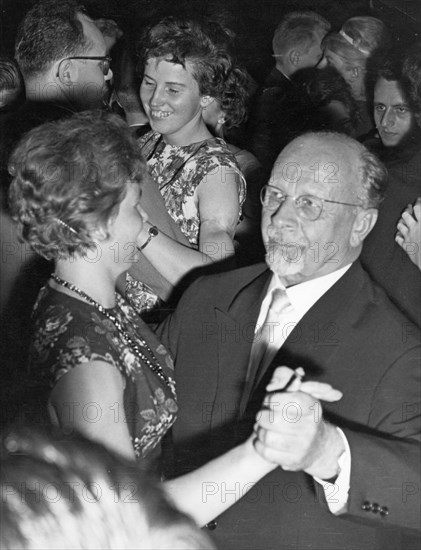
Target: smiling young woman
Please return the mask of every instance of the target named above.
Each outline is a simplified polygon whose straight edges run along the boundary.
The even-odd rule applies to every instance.
[[[142,75],[140,97],[152,130],[139,140],[140,149],[147,162],[153,180],[144,189],[144,199],[150,219],[139,239],[139,244],[152,269],[168,283],[167,290],[157,289],[156,278],[145,272],[146,262],[134,263],[127,278],[126,296],[139,312],[155,307],[159,297],[165,300],[173,288],[190,270],[223,260],[234,254],[234,235],[245,196],[245,185],[234,156],[223,139],[211,135],[204,121],[203,114],[209,105],[221,98],[230,74],[236,65],[230,53],[230,35],[218,24],[166,18],[147,30],[142,42],[140,70]],[[158,235],[149,240],[149,231],[152,225],[158,226]]]

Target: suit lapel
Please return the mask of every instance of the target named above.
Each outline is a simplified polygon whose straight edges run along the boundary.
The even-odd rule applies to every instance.
[[[242,410],[242,404],[247,402],[253,387],[254,373],[250,379],[246,380],[246,375],[251,348],[254,338],[254,332],[262,300],[271,275],[265,266],[261,265],[252,270],[249,277],[236,287],[238,289],[224,308],[215,308],[215,320],[220,332],[218,340],[218,364],[217,401],[227,410],[228,402],[233,414],[238,415],[238,404]]]
[[[269,381],[273,371],[276,366],[286,365],[293,369],[303,367],[309,379],[324,380],[329,378],[328,367],[334,359],[347,337],[347,333],[353,321],[350,315],[351,307],[361,301],[362,289],[364,282],[364,272],[357,261],[334,286],[328,290],[311,308],[295,327],[268,367],[262,372],[257,373],[254,388]]]

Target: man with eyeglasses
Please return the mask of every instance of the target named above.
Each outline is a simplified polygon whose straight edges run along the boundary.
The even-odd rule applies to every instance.
[[[197,280],[185,293],[176,310],[159,328],[159,335],[174,355],[179,411],[172,435],[174,475],[195,468],[254,432],[256,452],[280,466],[260,482],[246,495],[233,478],[230,486],[219,486],[210,480],[202,495],[219,492],[221,499],[242,499],[208,525],[218,547],[226,549],[390,549],[419,547],[420,489],[420,427],[418,421],[420,406],[420,331],[395,308],[383,291],[372,282],[358,261],[363,242],[375,223],[386,177],[384,166],[364,146],[345,135],[333,133],[311,133],[295,139],[280,153],[267,186],[262,191],[262,232],[267,252],[265,265],[261,264]],[[335,403],[316,395],[317,382],[326,382],[343,394]],[[275,380],[266,388],[275,371]]]
[[[56,2],[45,0],[35,5],[26,15],[20,26],[16,40],[15,51],[17,60],[25,81],[26,96],[29,101],[48,102],[54,105],[65,106],[72,111],[76,111],[101,107],[107,91],[106,81],[111,79],[110,59],[106,54],[106,44],[101,32],[95,24],[86,14],[83,7],[72,0],[60,0]]]
[[[83,7],[74,0],[42,0],[33,6],[24,17],[19,27],[15,44],[15,56],[23,77],[26,100],[13,116],[2,133],[0,142],[2,177],[2,187],[8,186],[7,160],[11,150],[23,134],[42,123],[70,116],[76,112],[89,109],[102,108],[108,92],[107,83],[113,76],[110,67],[111,58],[106,55],[106,44],[102,34],[93,21],[86,14]]]

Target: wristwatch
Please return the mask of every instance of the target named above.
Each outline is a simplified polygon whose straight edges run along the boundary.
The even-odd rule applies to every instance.
[[[150,242],[152,239],[153,238],[157,236],[159,232],[158,228],[155,226],[151,226],[148,230],[148,238],[144,244],[142,246],[138,247],[138,250],[142,251]]]

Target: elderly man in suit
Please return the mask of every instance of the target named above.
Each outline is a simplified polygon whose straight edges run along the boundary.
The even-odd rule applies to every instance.
[[[262,230],[267,252],[266,265],[256,265],[231,272],[199,279],[187,290],[174,314],[159,328],[160,336],[175,356],[180,414],[173,430],[171,458],[174,474],[189,470],[227,449],[255,428],[257,449],[265,458],[280,465],[247,493],[233,478],[231,487],[220,487],[210,481],[203,489],[203,497],[218,490],[223,498],[237,498],[237,503],[208,526],[221,549],[390,549],[418,547],[420,520],[420,394],[420,332],[391,303],[383,291],[372,282],[358,261],[363,241],[375,224],[386,173],[381,163],[360,144],[347,136],[330,133],[311,133],[295,139],[280,153],[268,184],[262,192]],[[277,365],[286,365],[282,375],[285,382],[294,370],[300,375],[304,369],[306,380],[327,382],[344,394],[336,403],[321,401],[301,390],[299,378],[284,392],[269,392],[264,409],[259,411],[274,370]]]

